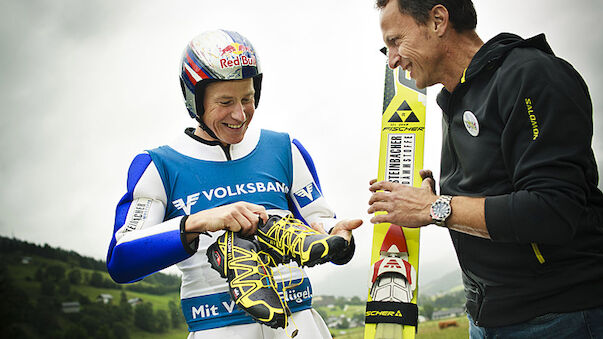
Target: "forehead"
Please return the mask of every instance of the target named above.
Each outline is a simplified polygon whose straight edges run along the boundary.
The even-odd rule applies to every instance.
[[[393,0],[390,0],[385,7],[381,10],[380,15],[380,24],[383,36],[385,38],[391,35],[399,34],[401,32],[406,32],[418,28],[419,25],[417,23],[410,15],[401,13],[398,7],[397,1]]]
[[[247,95],[254,92],[253,81],[250,77],[247,79],[235,80],[223,81],[219,81],[208,84],[205,90],[206,95],[211,96],[238,96]]]

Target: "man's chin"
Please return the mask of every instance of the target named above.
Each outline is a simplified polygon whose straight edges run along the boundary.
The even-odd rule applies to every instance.
[[[418,78],[412,77],[412,78],[415,82],[415,86],[419,89],[424,89],[428,86],[425,80],[425,79]]]
[[[244,130],[241,134],[237,135],[230,135],[224,138],[221,138],[222,141],[228,144],[237,144],[241,142],[244,138],[245,132],[244,134]]]

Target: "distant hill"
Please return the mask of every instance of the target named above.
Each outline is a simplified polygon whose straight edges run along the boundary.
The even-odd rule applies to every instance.
[[[363,299],[367,299],[369,278],[368,262],[364,265],[347,265],[342,269],[337,269],[336,276],[337,281],[350,283],[342,284],[334,283],[333,276],[327,275],[320,276],[320,280],[314,276],[314,273],[320,270],[326,271],[334,268],[327,265],[316,266],[307,271],[311,279],[316,295],[327,295],[340,296],[349,298],[357,296]],[[418,284],[419,284],[419,293],[423,294],[425,290],[429,294],[445,292],[447,290],[461,285],[461,280],[448,279],[454,276],[455,271],[460,278],[460,268],[455,255],[440,257],[426,261],[420,261]]]
[[[187,332],[179,305],[180,277],[158,272],[136,283],[123,285],[114,283],[108,275],[104,261],[82,256],[76,252],[28,242],[13,238],[0,237],[0,316],[4,320],[0,330],[0,338],[35,338],[42,337],[63,338],[80,337],[103,338],[183,338]],[[420,307],[420,314],[430,316],[432,311],[462,306],[464,298],[460,292],[460,271],[452,264],[439,263],[427,264],[420,268],[432,279],[420,284],[420,304],[430,307]],[[346,298],[332,297],[332,301],[315,307],[328,318],[331,312],[328,305],[332,304],[341,313],[347,313],[350,325],[361,326],[366,291],[362,290],[362,297],[354,296]],[[355,279],[367,272],[349,272],[349,279]],[[443,266],[453,270],[436,278]]]
[[[0,329],[0,338],[104,338],[184,338],[188,332],[179,306],[179,295],[180,277],[157,273],[133,284],[121,285],[114,283],[109,276],[104,262],[79,255],[78,253],[44,245],[39,245],[12,238],[0,237],[0,315],[2,322]]]
[[[453,292],[457,290],[462,289],[462,281],[461,274],[460,270],[454,270],[443,275],[439,278],[431,281],[421,286],[419,291],[421,295],[430,296],[441,294],[448,292]]]
[[[437,258],[432,258],[426,255],[424,257],[430,259],[425,259],[421,258],[419,270],[419,282],[420,290],[424,286],[429,284],[434,281],[441,279],[445,275],[453,271],[460,271],[460,267],[457,259],[455,255],[451,255],[441,256]]]

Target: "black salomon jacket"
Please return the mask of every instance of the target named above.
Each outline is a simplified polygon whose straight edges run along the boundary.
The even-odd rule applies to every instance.
[[[515,35],[503,33],[486,43],[474,57],[452,94],[444,88],[436,100],[443,111],[443,140],[440,189],[442,194],[485,197],[485,216],[491,241],[450,230],[462,270],[468,311],[478,326],[495,327],[522,322],[543,314],[554,312],[569,312],[603,305],[603,196],[598,187],[598,170],[591,147],[592,131],[592,105],[586,84],[570,64],[554,56],[543,35],[524,40]]]

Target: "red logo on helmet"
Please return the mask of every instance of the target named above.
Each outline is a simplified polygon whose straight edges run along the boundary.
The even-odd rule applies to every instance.
[[[222,56],[223,56],[228,53],[228,54],[233,53],[235,53],[237,51],[237,47],[232,44],[231,44],[226,47],[227,48],[222,49],[221,57]]]
[[[229,68],[241,66],[256,66],[256,60],[252,48],[238,43],[232,43],[221,50],[220,67],[223,68]]]

